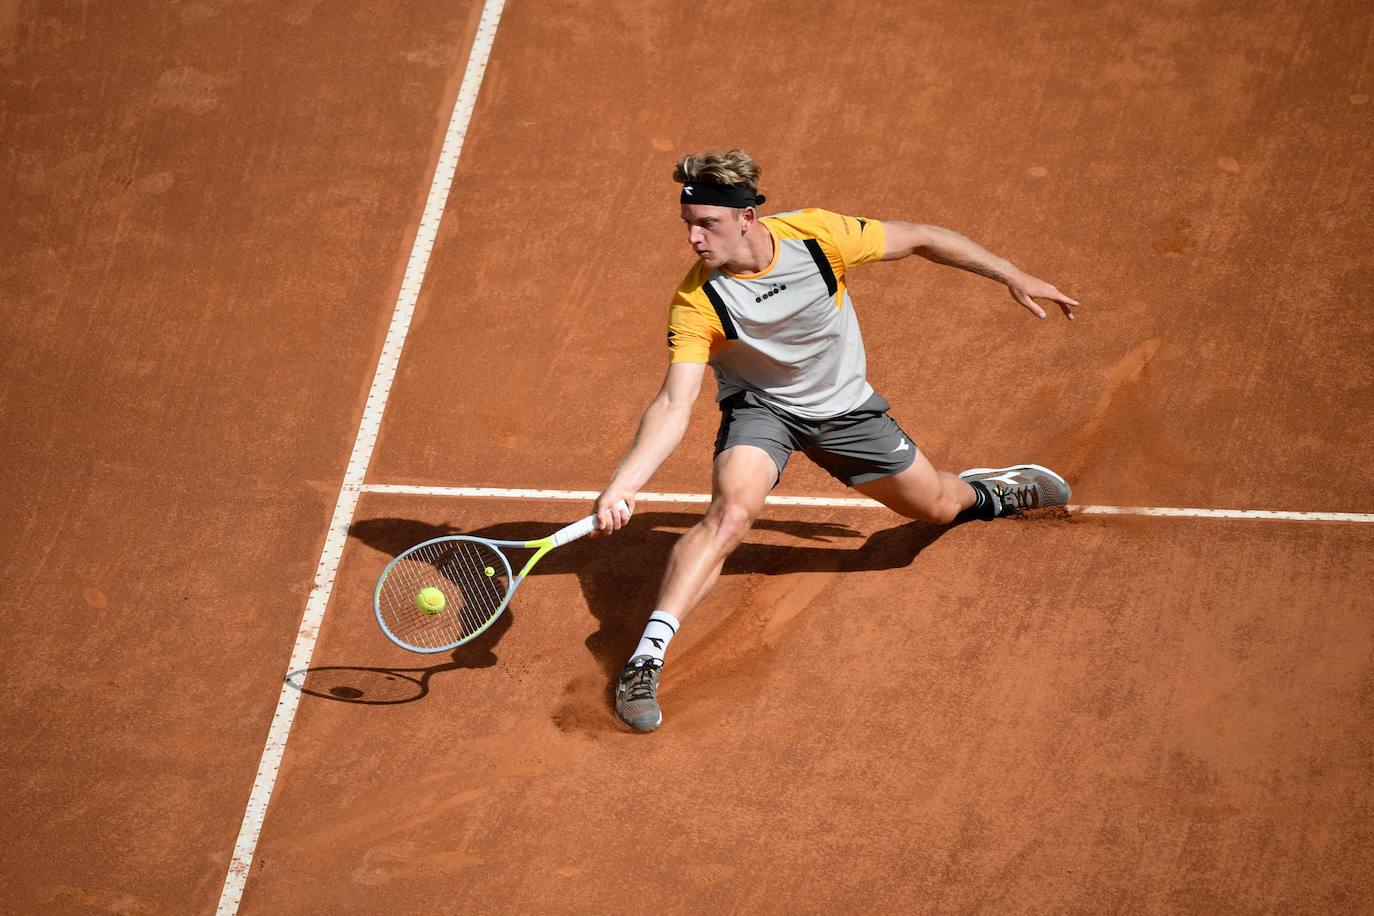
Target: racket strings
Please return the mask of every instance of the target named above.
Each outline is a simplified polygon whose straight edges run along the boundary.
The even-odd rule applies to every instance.
[[[378,597],[378,607],[385,625],[399,640],[421,649],[454,645],[470,637],[487,624],[502,608],[509,586],[508,566],[503,556],[492,546],[475,541],[453,540],[421,546],[395,563],[381,586]],[[437,588],[445,597],[444,607],[435,614],[420,609],[419,594],[426,588]]]

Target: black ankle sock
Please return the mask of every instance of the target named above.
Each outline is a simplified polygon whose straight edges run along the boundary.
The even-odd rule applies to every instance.
[[[956,520],[966,520],[970,519],[989,520],[997,519],[999,504],[997,499],[982,481],[971,481],[970,486],[975,492],[976,502],[971,506],[960,513]]]

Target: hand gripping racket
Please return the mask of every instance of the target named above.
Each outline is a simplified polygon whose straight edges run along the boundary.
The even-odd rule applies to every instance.
[[[463,535],[439,537],[411,547],[392,560],[380,575],[374,594],[375,615],[384,634],[402,648],[419,653],[438,653],[465,644],[486,630],[504,612],[517,588],[541,558],[555,548],[583,537],[596,529],[596,515],[590,515],[541,539],[526,541],[495,540]],[[536,551],[516,576],[502,548],[522,548]],[[615,507],[630,511],[623,500]]]

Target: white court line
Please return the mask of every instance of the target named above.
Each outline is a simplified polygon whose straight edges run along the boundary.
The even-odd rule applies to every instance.
[[[1067,508],[1072,512],[1087,515],[1126,515],[1232,519],[1374,523],[1374,513],[1305,512],[1266,510],[1071,505]],[[368,493],[449,497],[474,497],[590,501],[600,494],[596,491],[478,487],[454,487],[383,484],[366,484],[361,489]],[[827,507],[883,508],[880,502],[864,498],[781,496],[769,495],[766,503],[773,505]],[[661,493],[643,492],[636,495],[638,502],[707,503],[711,499],[708,493]]]
[[[1153,507],[1082,506],[1069,506],[1070,510],[1084,514],[1101,515],[1132,515],[1166,517],[1185,517],[1231,519],[1302,521],[1322,521],[1364,523],[1374,523],[1374,513],[1310,512],[1287,511]]]
[[[484,6],[400,290],[337,501],[287,671],[298,671],[308,668],[332,589],[389,393],[417,301],[505,1],[487,0]],[[237,912],[301,693],[284,680],[217,909],[219,916],[231,916]]]

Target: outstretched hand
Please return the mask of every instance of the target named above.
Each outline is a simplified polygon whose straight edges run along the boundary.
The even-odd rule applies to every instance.
[[[1050,300],[1058,304],[1060,308],[1068,319],[1074,320],[1073,307],[1079,305],[1078,301],[1061,292],[1053,285],[1027,274],[1020,275],[1007,281],[1007,285],[1013,298],[1021,305],[1041,319],[1046,318],[1046,312],[1034,299]]]

